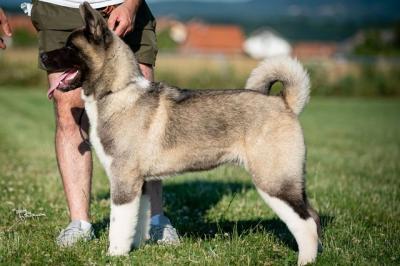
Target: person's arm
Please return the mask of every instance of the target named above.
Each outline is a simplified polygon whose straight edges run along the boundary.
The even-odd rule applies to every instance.
[[[5,34],[10,37],[12,34],[11,29],[6,16],[3,10],[0,7],[0,25]],[[0,48],[5,50],[6,46],[2,38],[0,38]]]
[[[142,1],[140,0],[125,0],[123,4],[120,5],[112,11],[108,20],[108,27],[112,30],[119,36],[123,36],[134,29],[132,25],[138,9]]]

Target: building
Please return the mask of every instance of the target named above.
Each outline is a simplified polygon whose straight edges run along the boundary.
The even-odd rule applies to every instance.
[[[251,57],[257,59],[262,59],[277,56],[290,56],[292,49],[290,43],[278,34],[272,30],[268,29],[262,29],[264,30],[259,30],[254,33],[245,41],[244,46],[244,51]]]
[[[293,56],[294,56],[300,59],[319,58],[330,58],[334,56],[337,52],[338,50],[338,46],[336,43],[324,42],[300,42],[293,45]]]
[[[244,35],[240,27],[233,25],[210,25],[198,22],[189,22],[186,26],[186,38],[178,50],[183,53],[206,54],[220,54],[231,55],[244,53],[243,52]]]

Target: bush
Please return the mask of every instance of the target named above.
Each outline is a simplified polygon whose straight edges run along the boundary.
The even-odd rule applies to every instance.
[[[364,37],[363,41],[354,48],[354,54],[358,55],[367,56],[374,56],[378,55],[391,56],[400,56],[400,21],[391,29],[384,30],[378,29],[369,29],[364,31]]]
[[[215,72],[204,69],[194,73],[189,76],[179,76],[176,72],[169,70],[163,70],[161,69],[157,71],[157,80],[161,80],[166,83],[180,87],[184,88],[203,89],[214,89],[218,88],[227,89],[243,88],[247,78],[247,76],[242,76],[237,74],[233,69],[229,69],[227,72],[223,73],[219,72]]]
[[[43,71],[39,70],[36,64],[27,65],[23,63],[11,62],[6,61],[0,59],[1,70],[0,73],[0,86],[19,86],[24,87],[31,86],[29,87],[35,86],[39,86],[42,88],[47,85]]]
[[[13,42],[13,46],[18,47],[26,47],[33,46],[37,45],[37,36],[34,34],[33,34],[27,30],[22,28],[18,28],[13,31],[13,36],[12,38]]]
[[[176,51],[177,45],[171,38],[169,33],[169,29],[167,29],[157,33],[157,44],[159,48],[160,51],[168,52],[172,52]]]
[[[360,65],[359,68],[360,69],[359,74],[353,73],[349,73],[330,80],[328,71],[326,68],[319,66],[309,66],[308,69],[310,74],[312,85],[311,95],[334,96],[358,96],[367,97],[378,96],[383,97],[396,96],[400,96],[400,70],[398,66],[393,66],[384,68],[373,65]]]

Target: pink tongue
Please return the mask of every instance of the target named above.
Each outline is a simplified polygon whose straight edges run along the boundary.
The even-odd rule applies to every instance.
[[[55,80],[55,82],[51,84],[50,88],[48,89],[47,96],[50,101],[53,97],[54,91],[61,85],[65,85],[64,82],[65,81],[69,81],[75,77],[77,73],[77,70],[75,69],[69,69],[65,71]]]

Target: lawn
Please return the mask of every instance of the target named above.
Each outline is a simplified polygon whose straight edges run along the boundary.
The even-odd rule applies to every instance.
[[[152,243],[130,253],[128,257],[114,258],[106,257],[109,207],[108,180],[96,161],[92,198],[92,216],[97,236],[96,240],[68,249],[59,249],[53,240],[68,222],[68,214],[54,155],[53,140],[54,122],[52,104],[46,100],[45,91],[12,89],[2,87],[0,94],[0,265],[26,264],[45,265],[127,265],[294,265],[297,260],[296,244],[285,226],[264,203],[256,192],[246,172],[236,167],[224,166],[212,171],[182,175],[164,182],[165,210],[182,236],[182,244],[175,247],[159,246]],[[307,174],[307,191],[312,203],[322,217],[324,251],[318,256],[317,265],[400,265],[400,99],[313,98],[301,117],[308,147]]]

